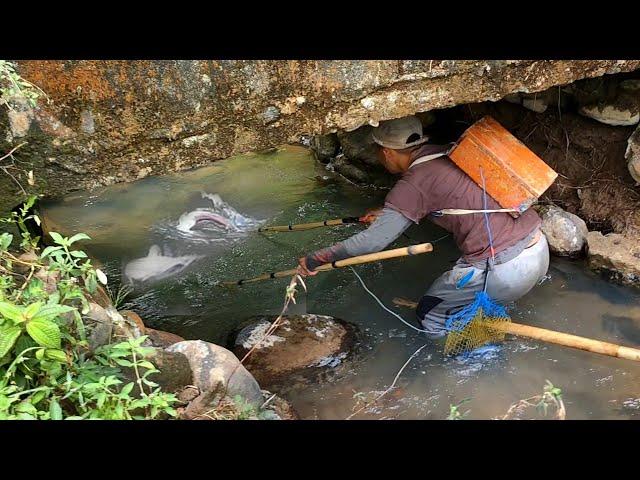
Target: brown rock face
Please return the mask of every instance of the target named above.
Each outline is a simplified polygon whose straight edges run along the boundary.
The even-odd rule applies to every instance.
[[[0,152],[19,142],[28,141],[20,150],[21,165],[26,172],[33,170],[37,182],[29,188],[23,174],[18,173],[18,181],[35,192],[58,195],[74,190],[131,181],[150,175],[190,169],[232,155],[298,141],[302,135],[324,134],[340,130],[351,131],[362,125],[377,125],[379,121],[466,103],[500,99],[513,92],[537,92],[580,79],[639,69],[640,60],[532,61],[528,60],[338,61],[76,61],[18,61],[18,73],[44,90],[52,101],[34,110],[27,106],[17,106],[10,119],[5,108],[0,114]],[[11,179],[0,176],[0,212],[16,204],[21,191]]]

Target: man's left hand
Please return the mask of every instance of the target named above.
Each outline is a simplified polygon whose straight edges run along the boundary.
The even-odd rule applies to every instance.
[[[298,274],[299,274],[304,277],[317,275],[319,272],[311,270],[308,269],[306,261],[306,257],[302,257],[298,259],[299,265],[297,268]]]

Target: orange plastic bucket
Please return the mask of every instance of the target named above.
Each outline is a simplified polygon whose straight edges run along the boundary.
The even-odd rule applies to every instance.
[[[522,213],[527,209],[550,187],[557,177],[557,173],[535,154],[490,116],[486,116],[465,131],[449,156],[456,165],[468,174],[478,185],[482,186],[481,168],[484,176],[487,193],[504,208],[515,209]],[[511,214],[517,217],[519,213]]]

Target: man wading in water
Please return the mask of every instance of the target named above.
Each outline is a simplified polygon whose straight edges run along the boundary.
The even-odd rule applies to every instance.
[[[447,157],[450,145],[425,144],[429,138],[423,135],[421,122],[416,116],[409,117],[383,122],[373,132],[373,138],[377,145],[379,162],[392,174],[403,175],[386,197],[384,207],[367,213],[361,220],[371,224],[368,228],[344,241],[300,258],[298,270],[302,275],[315,275],[314,269],[323,264],[351,257],[380,251],[399,237],[413,223],[418,223],[426,217],[452,234],[454,241],[463,254],[453,268],[436,279],[419,302],[416,312],[423,329],[432,337],[446,336],[445,321],[449,316],[473,301],[475,294],[482,290],[487,266],[491,253],[484,215],[480,213],[455,215],[447,214],[438,216],[433,214],[443,209],[496,210],[502,207],[487,194],[487,206],[484,207],[484,191]],[[534,210],[530,209],[517,218],[502,212],[488,214],[495,253],[495,262],[488,280],[487,293],[497,301],[504,303],[519,299],[531,290],[547,273],[549,262],[549,252],[546,237],[540,232],[541,219]]]

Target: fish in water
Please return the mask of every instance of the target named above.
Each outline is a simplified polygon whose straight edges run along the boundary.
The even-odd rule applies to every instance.
[[[179,219],[177,223],[177,229],[184,233],[189,233],[201,226],[213,224],[223,228],[228,231],[233,231],[237,232],[256,227],[260,222],[253,220],[242,215],[223,201],[219,195],[201,192],[202,197],[211,200],[214,208],[198,208],[190,212],[184,213]]]
[[[137,281],[144,282],[151,280],[159,280],[180,273],[201,256],[196,255],[173,256],[167,251],[163,254],[161,248],[157,245],[152,245],[146,257],[133,260],[126,265],[124,271],[125,277],[131,282]]]
[[[211,211],[211,210],[203,208],[200,208],[184,214],[178,219],[177,229],[188,234],[190,232],[196,227],[209,222],[219,225],[228,230],[232,229],[236,230],[235,226],[227,219],[220,215]]]

